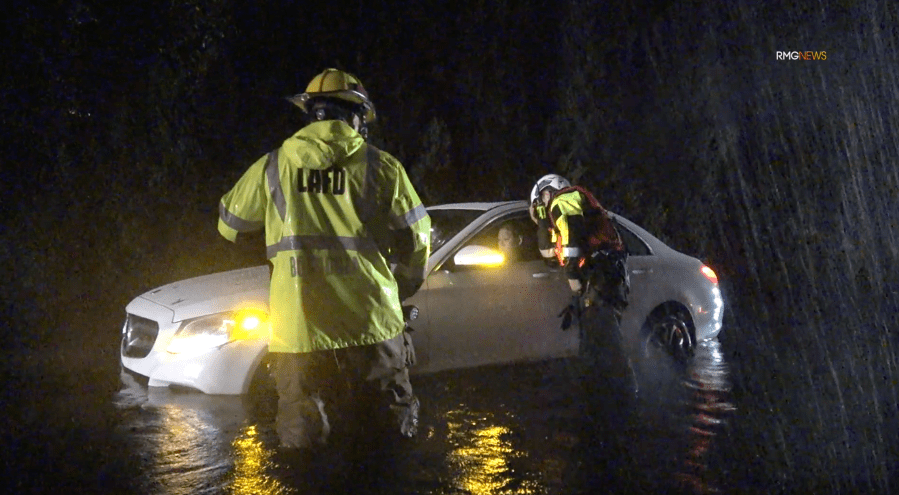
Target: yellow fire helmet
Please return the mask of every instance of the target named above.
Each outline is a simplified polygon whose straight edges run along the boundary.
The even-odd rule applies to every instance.
[[[305,112],[311,111],[306,105],[311,99],[320,97],[341,99],[353,103],[361,105],[364,109],[366,122],[373,122],[376,117],[375,108],[360,80],[352,74],[330,67],[314,77],[307,87],[306,92],[287,98]]]

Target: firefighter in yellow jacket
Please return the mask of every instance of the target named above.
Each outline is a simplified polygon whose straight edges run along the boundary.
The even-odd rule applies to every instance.
[[[276,421],[282,448],[309,448],[326,441],[330,431],[328,392],[339,383],[351,383],[353,405],[371,408],[344,422],[356,424],[360,418],[377,417],[407,438],[416,434],[419,403],[409,381],[408,368],[414,360],[414,350],[404,325],[401,301],[415,293],[423,281],[430,248],[430,219],[399,160],[367,143],[367,126],[376,119],[375,109],[360,81],[352,74],[329,68],[312,79],[304,93],[288,98],[310,116],[310,123],[284,141],[281,147],[256,160],[220,202],[219,232],[233,243],[239,233],[264,229],[267,255],[273,266],[270,291],[272,369],[279,397]]]
[[[559,191],[571,187],[570,181],[556,174],[543,175],[533,187],[530,196],[530,211],[532,219],[538,224],[538,245],[541,255],[546,259],[554,259],[565,268],[569,285],[573,293],[579,293],[582,288],[579,261],[586,253],[580,243],[584,229],[584,220],[579,193],[574,192],[558,196],[553,195]],[[556,209],[554,217],[550,208]]]

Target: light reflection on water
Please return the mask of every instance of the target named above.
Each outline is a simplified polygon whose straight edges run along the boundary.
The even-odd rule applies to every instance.
[[[715,454],[715,442],[735,410],[730,398],[731,385],[728,366],[725,361],[718,340],[701,343],[697,348],[695,356],[689,361],[682,385],[687,394],[686,403],[689,409],[684,425],[686,429],[685,444],[685,453],[679,457],[680,461],[675,477],[695,493],[700,494],[720,492],[715,473],[709,473],[710,456]]]
[[[694,356],[684,367],[655,363],[654,383],[641,388],[641,399],[629,413],[607,406],[613,416],[625,412],[630,426],[604,432],[620,439],[600,437],[588,427],[579,387],[569,378],[565,361],[450,372],[418,379],[416,386],[422,397],[423,411],[420,436],[405,447],[405,453],[386,461],[392,476],[375,475],[377,488],[362,481],[354,485],[351,460],[332,468],[327,462],[304,475],[278,457],[273,412],[259,414],[258,397],[228,397],[150,388],[129,381],[114,399],[124,418],[122,426],[140,450],[142,472],[135,476],[140,492],[179,495],[203,493],[258,494],[329,493],[328,484],[338,479],[358,493],[418,493],[435,495],[465,493],[476,495],[520,494],[593,493],[610,481],[620,487],[617,493],[645,493],[649,490],[674,488],[696,494],[722,492],[719,475],[710,470],[718,442],[735,408],[730,401],[730,373],[717,341],[700,343]],[[393,455],[386,451],[373,454],[386,459]]]
[[[231,443],[234,450],[234,466],[233,477],[228,492],[237,495],[271,495],[293,493],[298,492],[285,486],[269,472],[273,464],[271,460],[274,455],[274,449],[265,445],[261,438],[256,425],[248,425],[242,430],[240,435]]]
[[[448,444],[454,446],[446,458],[456,478],[454,485],[468,493],[486,495],[500,493],[507,493],[509,486],[517,483],[521,475],[515,471],[511,461],[516,458],[525,457],[527,453],[518,451],[507,438],[512,432],[509,427],[497,424],[491,416],[472,417],[470,412],[461,410],[447,412],[449,436]],[[515,492],[521,494],[540,493],[530,480],[525,480],[524,486],[517,486]]]
[[[137,478],[148,492],[175,495],[203,493],[266,494],[294,493],[269,474],[274,449],[263,440],[259,426],[251,421],[245,397],[208,395],[192,391],[178,392],[163,388],[150,388],[137,384],[130,376],[123,374],[124,387],[115,398],[116,405],[125,413],[130,436],[141,446],[145,472]]]

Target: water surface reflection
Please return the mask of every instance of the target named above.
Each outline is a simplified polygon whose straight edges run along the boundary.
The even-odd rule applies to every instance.
[[[147,492],[176,495],[201,493],[270,494],[293,493],[271,475],[274,450],[270,439],[264,438],[268,428],[254,420],[251,414],[253,408],[248,397],[207,395],[192,391],[175,391],[164,388],[149,388],[136,383],[128,374],[122,374],[124,387],[115,398],[115,402],[125,415],[125,428],[141,450],[144,471],[139,481]]]
[[[713,456],[718,455],[717,445],[735,411],[731,396],[730,370],[717,340],[699,343],[693,357],[683,366],[661,358],[655,376],[651,377],[652,388],[644,399],[638,428],[644,431],[644,437],[650,439],[637,448],[644,453],[666,454],[677,461],[672,466],[673,472],[668,473],[658,468],[653,477],[663,485],[690,493],[703,494],[725,492],[726,480],[722,480],[720,474],[711,471],[709,466],[715,464]],[[652,447],[646,443],[656,443]],[[643,466],[651,471],[651,466]]]
[[[731,386],[728,367],[725,363],[717,341],[703,343],[688,366],[686,376],[682,383],[688,393],[688,403],[691,408],[687,423],[686,455],[682,456],[677,477],[689,486],[697,493],[711,493],[719,490],[712,480],[713,476],[708,472],[709,456],[713,454],[714,442],[725,427],[735,408],[730,402]]]
[[[124,418],[122,427],[139,447],[142,469],[139,492],[179,495],[201,493],[265,494],[353,492],[364,493],[476,494],[639,493],[676,490],[700,494],[723,491],[720,477],[710,469],[720,437],[732,415],[729,370],[716,340],[699,345],[694,357],[683,366],[660,358],[646,366],[640,400],[623,406],[619,401],[600,401],[600,411],[585,406],[584,388],[577,383],[570,360],[447,372],[418,378],[415,384],[424,404],[419,437],[394,449],[387,447],[361,456],[348,445],[335,445],[310,467],[279,455],[274,430],[274,396],[225,397],[144,387],[131,381],[116,395],[116,403]],[[588,426],[605,422],[602,428]]]

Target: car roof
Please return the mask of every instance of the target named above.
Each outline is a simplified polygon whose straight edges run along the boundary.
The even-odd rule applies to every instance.
[[[509,201],[487,202],[474,202],[452,203],[435,205],[426,207],[429,210],[445,210],[460,209],[469,210],[488,211],[492,209],[504,206],[516,206],[527,205],[526,201]]]
[[[516,210],[521,208],[526,209],[528,205],[527,201],[521,200],[515,201],[473,202],[451,203],[434,205],[426,207],[429,210],[469,210],[485,212],[496,210],[502,210],[495,213],[500,214],[505,211]],[[667,251],[678,252],[638,225],[617,213],[609,211],[610,214],[627,227],[639,235],[650,247],[657,254],[661,251]]]

